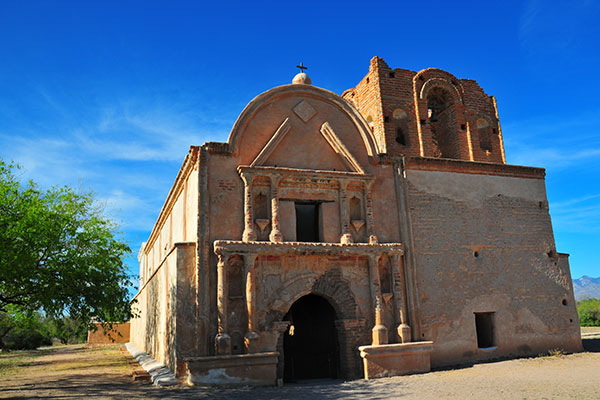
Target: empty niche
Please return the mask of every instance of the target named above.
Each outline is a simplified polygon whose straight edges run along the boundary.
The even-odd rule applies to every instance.
[[[254,196],[254,219],[268,219],[268,201],[266,196],[261,192]]]
[[[494,312],[486,312],[478,313],[474,313],[475,317],[475,322],[476,328],[478,349],[479,348],[483,349],[495,347],[494,323]]]
[[[381,294],[388,294],[392,293],[392,282],[391,271],[389,263],[387,258],[383,258],[379,263],[379,270],[380,282]]]
[[[357,234],[361,231],[364,225],[364,219],[363,214],[362,203],[360,199],[356,196],[352,196],[349,202],[350,216],[350,221],[355,230]],[[355,239],[360,239],[359,237],[355,237]]]
[[[404,146],[408,146],[408,128],[407,115],[405,111],[399,108],[398,108],[393,111],[393,117],[396,123],[396,134],[395,138],[396,142]]]
[[[488,152],[492,152],[492,147],[490,135],[490,125],[488,120],[483,118],[477,118],[477,126],[479,138],[479,142],[481,150]]]
[[[267,197],[264,193],[260,192],[255,195],[253,199],[254,215],[254,220],[259,229],[258,236],[258,240],[267,240],[269,232],[267,228],[270,224],[269,217],[269,206]]]
[[[351,220],[361,220],[362,218],[362,212],[361,203],[360,199],[355,196],[353,196],[350,200],[350,216]]]
[[[244,264],[243,260],[240,256],[236,255],[229,258],[227,268],[228,292],[228,296],[231,298],[238,298],[243,296],[243,284],[244,280],[242,275],[244,271]]]

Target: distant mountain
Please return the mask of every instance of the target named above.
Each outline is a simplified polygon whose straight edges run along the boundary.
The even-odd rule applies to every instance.
[[[594,278],[585,275],[580,278],[573,280],[573,285],[575,298],[577,301],[588,298],[600,298],[600,277]]]

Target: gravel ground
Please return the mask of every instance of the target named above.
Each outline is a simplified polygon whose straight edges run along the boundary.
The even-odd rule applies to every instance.
[[[36,358],[23,360],[15,369],[0,375],[0,398],[29,399],[43,398],[60,399],[157,399],[161,398],[178,399],[416,399],[575,399],[600,399],[600,338],[584,339],[584,345],[588,351],[584,353],[513,360],[493,363],[477,364],[471,367],[415,375],[374,380],[334,381],[312,381],[280,387],[257,388],[243,387],[231,389],[200,388],[183,385],[167,388],[155,387],[147,383],[132,382],[130,375],[134,367],[128,363],[133,359],[119,346],[101,346],[95,347],[73,346],[59,347]]]

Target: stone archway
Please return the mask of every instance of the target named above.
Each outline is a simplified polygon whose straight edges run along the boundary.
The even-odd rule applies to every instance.
[[[302,379],[337,378],[339,374],[340,362],[338,336],[335,323],[336,319],[336,312],[330,303],[323,297],[313,294],[308,294],[295,301],[282,320],[289,321],[289,326],[283,336],[283,357],[284,361],[283,376],[285,382],[295,382]]]

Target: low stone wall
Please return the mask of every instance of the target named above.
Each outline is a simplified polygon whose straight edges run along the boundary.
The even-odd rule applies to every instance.
[[[129,342],[130,336],[130,325],[128,321],[124,323],[115,323],[111,325],[113,329],[105,333],[101,323],[95,323],[96,329],[95,331],[90,329],[88,332],[87,344],[104,344],[125,343]]]

